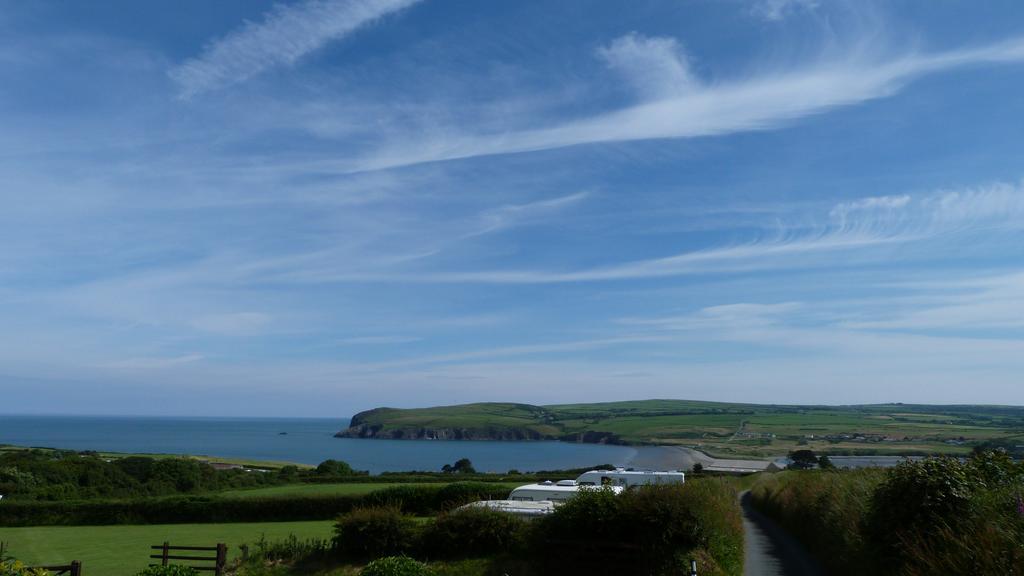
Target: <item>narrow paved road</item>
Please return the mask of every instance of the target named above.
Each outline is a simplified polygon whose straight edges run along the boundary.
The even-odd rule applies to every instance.
[[[745,536],[745,563],[744,576],[825,576],[825,572],[821,569],[800,543],[785,532],[773,521],[754,509],[751,504],[749,491],[740,494]]]

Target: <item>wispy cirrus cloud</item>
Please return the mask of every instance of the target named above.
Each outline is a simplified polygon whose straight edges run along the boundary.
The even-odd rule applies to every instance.
[[[823,223],[812,227],[782,229],[775,236],[738,245],[711,248],[662,257],[573,271],[511,270],[423,274],[407,280],[421,282],[537,284],[546,283],[608,281],[679,276],[735,271],[821,265],[815,257],[887,245],[909,244],[977,230],[1013,232],[1024,228],[1024,184],[997,183],[992,185],[913,196],[907,195],[865,198],[836,205],[829,212]]]
[[[777,22],[783,20],[786,16],[803,11],[812,11],[818,8],[820,4],[819,0],[757,0],[753,4],[750,10],[751,15],[769,21]]]
[[[422,340],[422,338],[413,336],[389,335],[382,335],[380,336],[364,336],[345,338],[338,342],[343,345],[391,345],[412,343]]]
[[[480,228],[470,233],[470,235],[477,235],[489,233],[516,226],[527,225],[544,219],[586,199],[590,195],[586,192],[579,192],[573,194],[521,204],[508,204],[487,210],[480,215]]]
[[[340,39],[385,16],[415,4],[422,0],[308,0],[297,5],[280,5],[269,11],[261,22],[247,22],[239,29],[208,45],[201,56],[188,60],[170,71],[169,75],[178,85],[181,95],[186,98],[241,82],[274,67],[292,65],[304,56],[330,42]]]
[[[475,134],[453,129],[444,131],[444,137],[430,140],[403,138],[401,143],[387,144],[372,154],[350,161],[317,163],[319,169],[349,172],[386,169],[431,162],[556,149],[580,145],[662,139],[698,138],[772,129],[809,116],[894,95],[907,84],[920,77],[971,66],[1024,62],[1024,37],[979,47],[929,53],[909,53],[898,57],[873,55],[873,50],[858,46],[850,47],[842,58],[832,58],[787,71],[778,70],[737,80],[710,82],[693,78],[678,45],[668,38],[650,38],[632,34],[619,38],[598,53],[620,73],[628,75],[642,93],[642,99],[634,105],[541,128],[521,127],[493,134]],[[651,74],[653,68],[662,71],[660,78]]]

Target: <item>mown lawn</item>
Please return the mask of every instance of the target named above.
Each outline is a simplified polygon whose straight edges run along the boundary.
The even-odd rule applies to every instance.
[[[61,564],[76,560],[82,561],[84,576],[131,576],[145,568],[149,562],[150,547],[168,541],[173,545],[212,546],[219,542],[227,543],[231,558],[239,553],[239,544],[253,543],[263,536],[270,540],[284,539],[291,533],[300,539],[315,538],[328,538],[332,536],[333,522],[327,521],[253,523],[91,526],[61,526],[0,528],[0,541],[7,543],[11,555],[30,564]]]

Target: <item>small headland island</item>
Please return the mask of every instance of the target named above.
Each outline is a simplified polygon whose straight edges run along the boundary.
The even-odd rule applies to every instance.
[[[537,406],[519,403],[481,403],[413,409],[377,408],[354,415],[348,428],[337,433],[336,437],[351,438],[423,440],[479,440],[502,441],[546,440],[640,446],[675,446],[695,448],[714,454],[762,458],[774,457],[798,449],[811,449],[829,454],[859,456],[881,455],[896,456],[944,454],[965,454],[977,447],[1000,447],[1016,453],[1022,443],[1019,436],[1024,426],[1024,408],[1005,406],[889,404],[833,406],[815,405],[769,405],[677,400],[640,400],[632,401]]]

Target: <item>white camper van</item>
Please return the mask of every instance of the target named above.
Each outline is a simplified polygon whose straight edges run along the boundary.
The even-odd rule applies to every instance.
[[[516,501],[549,501],[558,503],[563,502],[576,495],[581,490],[596,489],[592,486],[583,486],[572,480],[561,480],[557,482],[548,481],[521,486],[513,490],[509,496],[509,500]],[[624,489],[619,486],[612,486],[612,490],[617,494]]]
[[[613,470],[594,470],[583,473],[577,478],[576,483],[582,486],[602,486],[607,485],[627,488],[637,486],[656,484],[683,484],[685,480],[685,473],[676,471],[638,471],[619,468]]]

